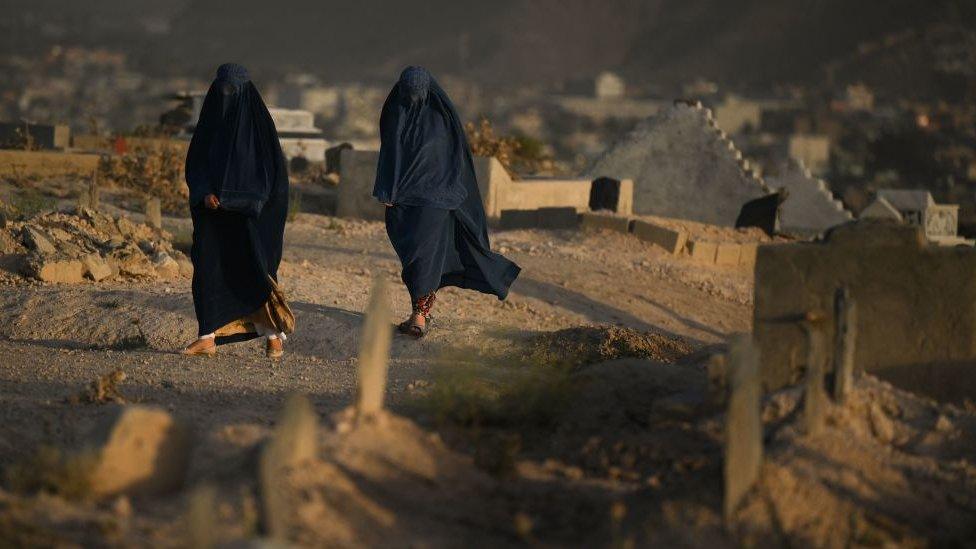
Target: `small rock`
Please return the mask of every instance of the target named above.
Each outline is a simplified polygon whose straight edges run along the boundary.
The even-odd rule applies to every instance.
[[[100,281],[113,275],[113,270],[107,261],[97,254],[89,254],[82,260],[89,277],[96,282]]]
[[[39,253],[45,255],[56,254],[56,249],[44,233],[40,230],[29,225],[23,228],[23,240],[26,247]]]
[[[95,433],[93,449],[96,461],[91,474],[91,486],[95,495],[104,496],[123,494],[134,495],[154,495],[176,490],[182,485],[187,469],[191,447],[189,431],[164,410],[152,407],[130,405],[119,409],[117,413]]]
[[[184,277],[188,278],[192,277],[193,273],[193,263],[184,256],[177,259],[177,261],[180,270],[180,274]]]
[[[29,275],[37,279],[45,282],[68,283],[80,283],[84,281],[85,267],[82,262],[78,260],[62,259],[49,259],[41,257],[34,257],[29,260],[28,265],[28,269]]]
[[[935,424],[935,429],[940,432],[951,432],[954,426],[952,422],[949,418],[944,415],[940,414]]]
[[[140,277],[155,278],[157,273],[149,259],[136,248],[124,251],[122,255],[116,258],[118,269],[121,273],[129,276]]]
[[[893,422],[888,417],[877,403],[872,403],[869,412],[869,418],[872,431],[876,438],[885,443],[889,443],[894,439],[895,433],[895,428]]]
[[[153,259],[153,266],[160,277],[166,279],[178,278],[180,275],[181,269],[177,261],[164,252],[158,252]]]

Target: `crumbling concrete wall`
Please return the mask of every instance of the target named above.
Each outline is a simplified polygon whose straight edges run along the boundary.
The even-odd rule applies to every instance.
[[[767,185],[774,191],[784,187],[788,192],[788,197],[780,208],[780,228],[783,232],[804,235],[813,235],[820,234],[833,227],[853,220],[853,215],[845,209],[840,201],[836,200],[824,181],[815,177],[800,163],[791,163],[782,175],[767,178]]]
[[[690,105],[681,103],[664,110],[643,123],[626,138],[609,149],[594,165],[590,172],[593,177],[603,176],[634,181],[634,213],[692,220],[724,226],[734,226],[742,204],[767,194],[769,190],[725,133],[719,129],[710,111],[699,104]]]
[[[591,181],[587,179],[573,180],[551,180],[547,179],[514,181],[496,158],[474,157],[474,164],[480,192],[487,216],[495,222],[500,218],[502,210],[530,210],[542,208],[574,207],[580,212],[588,211]],[[368,219],[383,219],[383,208],[372,196],[378,157],[378,151],[342,150],[340,161],[340,182],[338,186],[337,212],[339,216]],[[630,214],[633,201],[633,182],[622,180],[618,213]]]
[[[805,313],[816,310],[826,314],[823,328],[830,342],[834,334],[833,301],[837,288],[846,287],[857,304],[855,366],[884,376],[896,372],[906,384],[931,380],[945,371],[942,366],[976,360],[976,251],[970,248],[947,248],[928,244],[920,228],[879,221],[861,221],[833,229],[824,242],[760,246],[755,272],[754,334],[761,351],[763,381],[768,390],[799,381],[805,368],[806,340],[799,319]],[[833,345],[828,345],[828,364],[833,364]]]

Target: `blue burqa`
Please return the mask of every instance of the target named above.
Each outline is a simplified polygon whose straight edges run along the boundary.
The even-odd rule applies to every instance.
[[[285,161],[271,115],[243,66],[231,64],[220,65],[206,96],[188,151],[185,170],[193,228],[191,256],[194,267],[192,290],[200,335],[210,334],[233,321],[254,313],[264,305],[271,293],[270,277],[276,280],[282,253],[284,228],[288,205],[288,178]],[[214,194],[220,202],[219,210],[205,208],[204,197]],[[217,338],[219,344],[246,339],[258,334],[241,334],[230,338]]]
[[[516,264],[490,250],[486,218],[476,178],[471,154],[460,118],[448,97],[426,69],[416,67],[407,67],[385,101],[380,120],[381,146],[373,195],[381,202],[393,205],[386,208],[386,228],[392,244],[402,263],[402,278],[414,301],[448,285],[471,289],[505,298],[520,269]]]

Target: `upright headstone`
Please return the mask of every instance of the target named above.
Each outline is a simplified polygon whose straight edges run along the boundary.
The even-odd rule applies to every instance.
[[[87,187],[83,189],[79,197],[78,206],[79,212],[83,209],[90,209],[96,212],[99,208],[99,198],[98,175],[97,169],[91,175],[88,182]]]
[[[216,514],[216,489],[210,483],[195,488],[191,494],[186,517],[187,546],[191,549],[212,549],[215,545],[214,525],[217,519]]]
[[[282,477],[288,469],[313,458],[317,451],[317,417],[307,398],[301,395],[292,395],[286,402],[272,437],[262,448],[259,463],[259,485],[261,500],[261,528],[264,534],[274,539],[284,539],[287,533],[289,518],[291,514],[291,502],[285,490],[286,485]]]
[[[806,368],[804,386],[804,406],[802,420],[803,431],[808,434],[816,434],[821,428],[824,421],[826,402],[826,395],[824,387],[824,374],[826,358],[823,325],[818,319],[803,324],[807,339],[807,345]]]
[[[392,336],[386,292],[386,284],[382,278],[377,278],[374,282],[369,303],[367,307],[360,343],[358,366],[358,387],[356,403],[357,420],[364,419],[377,414],[382,410],[386,383],[389,352]]]
[[[157,229],[161,229],[162,227],[161,202],[159,198],[155,197],[151,197],[146,199],[145,212],[145,216],[146,224]]]
[[[621,181],[619,180],[607,177],[601,177],[592,181],[589,200],[589,209],[592,211],[607,210],[617,212],[621,194]]]
[[[742,207],[735,223],[736,228],[758,227],[769,236],[773,236],[779,232],[779,212],[780,206],[786,197],[785,193],[776,193],[748,201]]]
[[[763,455],[760,407],[759,352],[749,335],[740,335],[732,342],[729,357],[729,401],[726,422],[724,464],[724,517],[729,520],[745,495],[757,481],[761,470]]]
[[[837,403],[844,403],[853,385],[855,362],[856,331],[857,323],[856,317],[857,313],[856,304],[851,297],[849,289],[845,287],[837,290],[835,296],[835,326],[834,375],[833,398]]]

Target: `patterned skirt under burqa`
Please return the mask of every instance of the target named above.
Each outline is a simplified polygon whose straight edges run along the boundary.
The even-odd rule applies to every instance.
[[[293,328],[293,317],[277,287],[277,271],[282,255],[283,235],[288,205],[288,177],[284,158],[273,121],[268,110],[244,67],[226,63],[218,68],[217,75],[206,96],[187,156],[186,172],[193,229],[191,257],[194,267],[192,290],[200,336],[215,334],[217,344],[244,340],[270,333],[290,333]],[[218,197],[219,209],[208,209],[203,202],[209,194]]]
[[[410,67],[404,70],[385,102],[380,120],[381,146],[373,195],[381,202],[390,205],[386,210],[386,228],[392,244],[402,263],[402,279],[410,293],[414,312],[427,313],[436,290],[446,285],[475,290],[504,299],[521,269],[516,264],[490,250],[485,213],[477,183],[470,149],[457,113],[451,101],[426,69]]]

